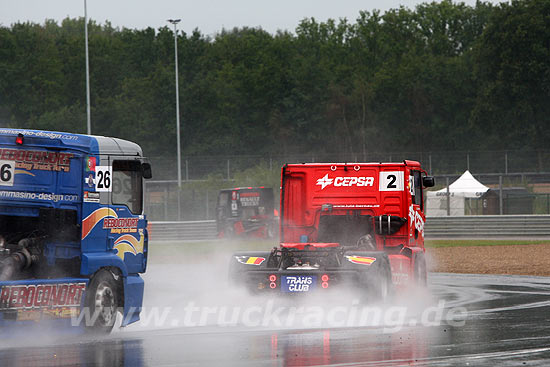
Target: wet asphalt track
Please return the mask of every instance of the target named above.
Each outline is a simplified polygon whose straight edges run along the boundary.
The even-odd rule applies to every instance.
[[[135,327],[116,332],[107,338],[93,339],[82,337],[59,336],[53,341],[34,336],[17,340],[4,339],[0,347],[0,366],[137,366],[215,365],[220,366],[240,365],[295,366],[320,365],[370,366],[395,365],[480,366],[550,366],[550,278],[537,277],[430,274],[430,305],[444,300],[445,312],[456,307],[465,307],[467,312],[452,320],[454,324],[462,317],[463,325],[450,325],[445,319],[437,326],[413,324],[417,315],[408,315],[403,327],[390,330],[385,326],[347,327],[289,328],[226,326],[179,326],[160,328]]]

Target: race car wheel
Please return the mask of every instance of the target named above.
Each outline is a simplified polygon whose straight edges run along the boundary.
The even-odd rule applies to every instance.
[[[112,329],[115,323],[119,303],[118,290],[118,285],[112,273],[106,269],[101,269],[95,274],[90,282],[86,295],[86,300],[85,304],[90,316],[90,323],[86,325],[86,331],[98,333],[109,333]]]

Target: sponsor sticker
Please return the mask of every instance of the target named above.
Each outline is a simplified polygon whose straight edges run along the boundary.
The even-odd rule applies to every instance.
[[[253,192],[251,193],[242,193],[240,194],[240,198],[241,206],[245,207],[252,206],[259,206],[260,202],[260,193],[258,192]]]
[[[137,232],[137,229],[139,218],[135,217],[136,218],[107,218],[103,219],[103,229],[110,229],[110,233],[130,233]]]
[[[74,157],[74,153],[67,153],[47,151],[30,150],[12,149],[0,148],[0,160],[14,161],[16,169],[34,170],[55,171],[70,172],[70,159]]]
[[[350,256],[346,255],[347,260],[355,264],[366,265],[370,265],[376,261],[376,258],[372,257],[359,256],[353,255]]]
[[[85,202],[95,203],[99,203],[100,201],[100,195],[98,192],[94,192],[84,191],[83,200]]]
[[[20,129],[0,128],[0,134],[6,135],[16,135],[20,133],[26,136],[44,137],[46,138],[55,139],[74,140],[74,141],[78,140],[78,136],[76,135],[63,134],[52,132],[40,131],[36,131]]]
[[[47,308],[67,307],[69,306],[73,307],[80,306],[83,293],[86,287],[86,283],[62,283],[58,284],[21,285],[3,286],[0,291],[0,311],[9,310],[32,309]]]
[[[95,184],[95,179],[93,173],[89,173],[84,179],[84,184],[87,185],[88,188],[94,188]]]
[[[43,192],[39,193],[33,192],[11,191],[6,191],[0,190],[0,200],[4,199],[25,200],[47,201],[56,202],[63,201],[70,202],[74,202],[79,201],[79,196],[75,194],[63,194],[45,193]]]
[[[342,187],[370,187],[374,186],[374,177],[364,176],[365,177],[349,176],[344,177],[342,176],[338,176],[333,178],[329,177],[328,173],[322,177],[317,180],[316,185],[321,186],[321,190],[324,190],[327,186]]]
[[[412,230],[413,226],[420,233],[423,238],[424,236],[424,231],[425,223],[419,211],[419,208],[415,209],[413,205],[410,205],[409,210],[409,224]]]
[[[308,292],[314,289],[316,282],[316,276],[281,276],[281,288],[283,292]]]
[[[243,264],[252,265],[261,265],[265,260],[265,258],[263,257],[242,256],[235,256],[236,260],[241,263]]]

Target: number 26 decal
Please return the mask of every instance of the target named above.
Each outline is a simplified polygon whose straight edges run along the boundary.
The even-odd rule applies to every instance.
[[[96,166],[96,191],[101,192],[110,192],[112,187],[112,166]]]

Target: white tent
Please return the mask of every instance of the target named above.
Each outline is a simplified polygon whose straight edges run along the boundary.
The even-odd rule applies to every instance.
[[[465,198],[480,198],[489,188],[476,180],[467,169],[457,180],[450,184],[448,188],[450,207],[450,216],[463,216],[465,213]],[[432,216],[447,216],[447,188],[442,189],[437,191],[427,192],[427,215]]]

